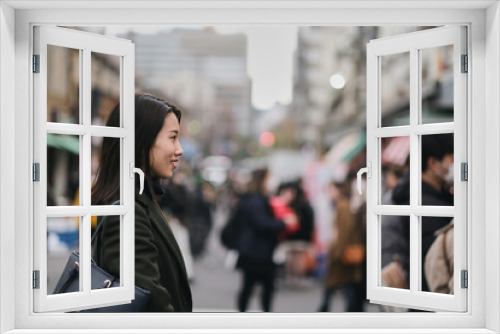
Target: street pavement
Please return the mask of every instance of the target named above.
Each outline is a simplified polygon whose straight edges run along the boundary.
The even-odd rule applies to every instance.
[[[201,258],[194,260],[194,278],[192,285],[194,312],[237,312],[236,300],[241,280],[240,272],[228,266],[228,254],[219,241],[220,230],[225,220],[225,214],[219,211],[215,213],[214,226],[209,237],[205,254]],[[308,279],[303,286],[299,287],[288,285],[283,278],[279,277],[276,283],[277,287],[272,304],[272,312],[303,313],[316,312],[319,307],[322,296],[322,283],[314,278]],[[346,306],[343,294],[339,291],[333,295],[330,308],[330,312],[344,312]],[[260,312],[260,286],[254,290],[249,307],[249,312]],[[373,312],[378,312],[380,307],[366,302],[364,311]]]
[[[194,312],[237,312],[236,301],[241,279],[240,272],[231,267],[230,263],[231,257],[219,242],[220,230],[226,219],[226,214],[219,209],[215,214],[214,226],[210,234],[205,252],[202,257],[194,260],[193,265],[194,278],[191,283],[193,298]],[[287,285],[282,277],[278,277],[276,284],[276,289],[272,305],[272,312],[303,313],[316,312],[321,301],[322,293],[322,285],[320,281],[311,277],[304,286],[298,287]],[[55,253],[49,254],[48,261],[48,291],[52,292],[69,256],[70,250],[66,250]],[[346,306],[344,296],[340,291],[333,296],[330,308],[330,312],[344,312]],[[249,306],[249,312],[260,312],[260,287],[255,287]],[[364,311],[373,312],[379,312],[379,306],[366,302]]]

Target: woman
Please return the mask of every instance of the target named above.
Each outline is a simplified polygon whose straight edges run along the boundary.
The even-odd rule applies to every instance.
[[[362,306],[360,284],[363,279],[363,263],[355,264],[346,263],[344,256],[347,247],[352,244],[364,242],[357,220],[361,219],[354,214],[351,210],[350,203],[350,182],[346,181],[343,183],[330,183],[330,195],[337,208],[335,222],[336,234],[327,255],[327,271],[325,279],[325,287],[322,304],[319,309],[320,313],[329,311],[331,297],[336,290],[340,289],[344,291],[347,301],[347,312],[362,312]]]
[[[238,268],[242,270],[243,276],[242,286],[238,298],[238,307],[240,312],[246,311],[253,288],[256,283],[262,283],[263,287],[261,299],[262,308],[266,312],[271,311],[271,303],[274,291],[275,271],[275,265],[273,261],[273,254],[278,241],[279,232],[285,230],[286,226],[297,223],[295,214],[290,214],[282,220],[275,219],[268,198],[270,175],[266,168],[253,171],[248,193],[240,199],[239,208],[242,219],[239,223],[241,228],[238,246],[239,257],[238,262]]]
[[[144,194],[138,195],[138,182],[136,182],[135,207],[135,284],[149,291],[151,295],[147,312],[192,312],[192,297],[184,262],[178,245],[158,204],[157,195],[163,194],[158,182],[162,177],[168,179],[172,177],[178,161],[183,152],[179,139],[181,111],[172,104],[151,95],[136,95],[135,100],[135,163],[144,173],[145,185]],[[92,205],[111,204],[120,197],[119,176],[120,147],[119,141],[112,138],[104,138],[97,178],[92,190]],[[97,241],[100,245],[100,254],[96,254],[100,266],[112,274],[120,275],[120,246],[119,233],[120,223],[119,216],[107,216]],[[120,107],[116,106],[109,118],[106,126],[119,126]]]
[[[296,287],[305,287],[306,283],[304,277],[307,271],[311,269],[309,260],[311,252],[314,229],[314,212],[307,199],[302,188],[300,180],[293,182],[289,182],[281,185],[277,194],[285,194],[289,193],[288,199],[288,203],[292,209],[296,212],[298,218],[299,226],[298,230],[291,233],[286,237],[286,260],[285,265],[287,282]]]

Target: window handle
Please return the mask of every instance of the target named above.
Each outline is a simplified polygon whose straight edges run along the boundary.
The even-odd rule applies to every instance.
[[[367,173],[367,177],[370,178],[371,178],[371,162],[367,162],[368,166],[359,170],[357,174],[357,189],[360,195],[361,193],[362,195],[361,184],[361,177],[363,173]]]
[[[133,162],[131,162],[129,163],[130,173],[130,178],[133,179],[134,177],[134,173],[135,173],[139,174],[140,180],[140,189],[139,194],[142,195],[144,187],[144,172],[139,168],[133,167]]]

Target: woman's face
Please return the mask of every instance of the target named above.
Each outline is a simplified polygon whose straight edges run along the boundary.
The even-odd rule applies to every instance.
[[[177,118],[173,112],[170,112],[166,117],[162,128],[158,134],[150,152],[150,162],[152,174],[153,177],[164,178],[171,178],[175,169],[178,165],[179,157],[184,153],[179,141],[179,136],[180,126]]]

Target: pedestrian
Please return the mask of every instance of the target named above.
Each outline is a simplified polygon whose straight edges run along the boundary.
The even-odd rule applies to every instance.
[[[422,136],[422,162],[421,169],[422,173],[421,194],[421,205],[426,206],[454,206],[453,193],[453,178],[454,148],[453,134],[440,134],[438,135],[428,135]],[[431,217],[425,216],[421,218],[421,263],[422,291],[429,291],[425,270],[425,259],[428,251],[436,237],[435,232],[440,229],[449,224],[452,218],[448,217]],[[410,179],[408,171],[397,184],[393,191],[392,200],[397,205],[410,205]],[[402,237],[409,246],[410,234],[410,224],[408,216],[398,216],[400,227],[404,229]],[[403,257],[409,259],[409,248],[407,248]],[[409,274],[409,264],[403,269]]]
[[[435,233],[436,238],[428,252],[425,261],[425,270],[427,283],[431,292],[447,294],[454,294],[454,219],[449,224],[437,231]]]
[[[305,279],[307,271],[312,270],[311,265],[311,259],[313,256],[312,242],[314,230],[314,212],[306,197],[301,185],[301,180],[284,183],[279,187],[278,194],[284,195],[287,200],[287,204],[294,210],[297,215],[298,221],[298,229],[287,234],[285,243],[286,255],[285,267],[286,277],[286,281],[292,286],[300,288],[307,286]]]
[[[240,215],[241,219],[238,245],[237,249],[239,253],[237,268],[242,271],[242,284],[238,296],[238,308],[240,312],[246,312],[253,288],[258,283],[262,284],[261,306],[264,312],[270,312],[274,289],[276,268],[273,259],[273,254],[278,241],[278,236],[280,232],[285,230],[288,225],[296,224],[296,215],[290,214],[280,220],[275,218],[268,199],[271,178],[268,168],[253,170],[247,194],[241,197],[239,204]]]
[[[353,312],[362,311],[362,297],[363,292],[359,285],[363,282],[363,274],[364,254],[355,254],[358,258],[354,260],[347,259],[346,256],[349,246],[354,245],[363,245],[363,232],[355,214],[352,212],[350,200],[351,187],[350,182],[347,180],[341,183],[330,183],[330,194],[337,207],[335,221],[335,227],[336,231],[327,255],[327,270],[324,285],[323,299],[319,309],[320,312],[328,312],[330,307],[330,302],[331,298],[336,291],[343,291],[347,300],[347,312]],[[360,252],[365,252],[361,248]]]
[[[185,266],[178,244],[159,205],[158,199],[163,193],[158,180],[171,178],[183,151],[179,141],[181,110],[169,102],[147,94],[135,96],[135,163],[144,173],[144,194],[139,195],[137,181],[135,193],[135,284],[149,291],[151,296],[147,310],[149,312],[192,312],[192,297]],[[120,176],[120,146],[118,141],[104,137],[96,181],[92,189],[92,205],[108,205],[120,198]],[[97,241],[101,246],[99,255],[93,248],[93,259],[100,259],[98,264],[113,275],[120,276],[120,216],[107,216]],[[111,114],[106,125],[107,127],[120,126],[120,106],[118,104]]]
[[[192,210],[189,219],[189,229],[191,252],[194,258],[202,257],[206,249],[207,243],[213,224],[213,212],[215,211],[216,203],[216,193],[214,187],[207,181],[203,181],[202,185],[198,185],[191,199]]]
[[[389,215],[381,217],[381,233],[383,237],[381,239],[381,285],[394,288],[404,289],[408,289],[409,284],[408,280],[409,266],[409,241],[405,234],[407,230],[401,221],[399,216],[393,216]],[[406,162],[404,166],[389,164],[384,169],[384,178],[386,191],[382,198],[382,205],[394,205],[392,198],[393,190],[403,176],[408,165]],[[383,312],[407,312],[408,308],[386,305],[380,305]]]

